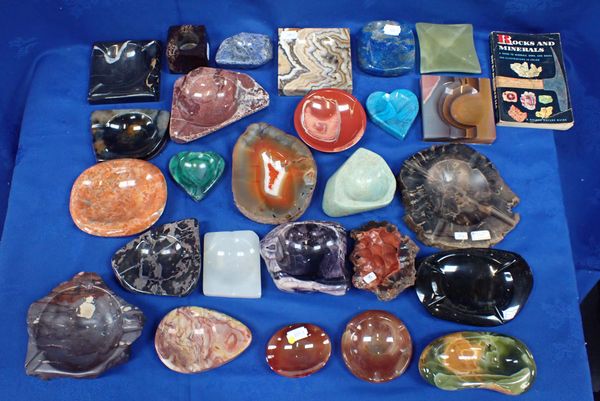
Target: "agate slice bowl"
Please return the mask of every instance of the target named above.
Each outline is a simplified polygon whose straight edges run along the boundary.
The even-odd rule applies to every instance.
[[[341,152],[355,145],[363,136],[366,126],[366,113],[359,101],[354,96],[340,89],[328,88],[312,91],[300,101],[295,110],[294,119],[295,129],[302,140],[311,147],[322,152]]]
[[[61,284],[45,297],[31,305],[28,314],[29,345],[25,366],[27,373],[45,379],[58,377],[87,378],[96,377],[111,367],[128,361],[130,344],[137,339],[141,333],[145,317],[138,308],[129,304],[114,294],[96,273],[80,273],[69,281]]]
[[[482,247],[488,247],[501,241],[519,222],[519,215],[511,210],[520,200],[505,183],[492,163],[483,155],[468,146],[459,144],[435,146],[417,153],[405,161],[398,178],[406,214],[404,219],[408,226],[415,231],[419,239],[428,245],[444,249]]]
[[[515,318],[525,304],[533,286],[533,278],[531,270],[525,260],[518,254],[506,251],[487,249],[467,249],[442,252],[427,257],[420,263],[417,275],[416,290],[420,301],[432,315],[459,323],[481,326],[494,326],[503,324]]]
[[[94,151],[97,161],[103,161],[124,158],[150,159],[157,155],[164,147],[168,138],[167,130],[169,122],[169,112],[162,110],[137,109],[129,110],[98,110],[93,112],[91,116],[91,127]]]
[[[407,368],[411,358],[413,349],[410,335],[404,323],[391,313],[378,310],[370,310],[355,316],[347,325],[342,337],[342,356],[347,367],[356,377],[374,383],[386,382],[394,379],[401,375]]]
[[[120,159],[100,163],[85,170],[76,180],[72,187],[70,201],[70,210],[71,216],[77,227],[83,231],[93,235],[108,237],[126,236],[136,234],[147,229],[157,221],[163,212],[167,198],[167,188],[165,178],[159,169],[151,163],[135,159]]]

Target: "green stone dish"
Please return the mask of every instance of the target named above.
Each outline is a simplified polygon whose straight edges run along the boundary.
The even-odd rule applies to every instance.
[[[220,155],[212,151],[202,152],[193,152],[187,151],[178,153],[171,158],[169,164],[169,170],[171,175],[177,184],[181,186],[195,201],[199,201],[203,199],[208,191],[212,188],[219,179],[224,171],[225,161]]]

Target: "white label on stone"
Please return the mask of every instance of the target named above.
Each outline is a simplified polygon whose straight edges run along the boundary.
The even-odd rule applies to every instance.
[[[286,337],[289,344],[293,344],[298,341],[308,337],[308,330],[303,326],[296,328],[286,333]]]
[[[401,30],[401,26],[397,25],[392,25],[386,24],[383,29],[383,30],[386,35],[397,36],[400,34]]]
[[[477,241],[490,240],[491,238],[490,232],[487,230],[483,230],[479,231],[475,231],[471,232],[471,240],[473,241]]]
[[[280,35],[280,39],[285,41],[298,39],[297,38],[298,36],[298,32],[295,30],[283,30]]]
[[[374,281],[377,277],[375,273],[374,272],[370,272],[362,278],[365,283],[368,284],[369,284]]]
[[[466,232],[455,232],[454,235],[454,239],[457,240],[468,240],[468,233]]]

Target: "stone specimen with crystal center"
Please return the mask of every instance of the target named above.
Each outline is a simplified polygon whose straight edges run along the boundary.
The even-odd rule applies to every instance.
[[[333,295],[343,295],[348,291],[350,284],[350,274],[345,266],[346,250],[346,232],[342,226],[334,222],[306,221],[282,224],[274,229],[261,240],[261,253],[270,274],[278,288],[283,291],[294,292],[321,292]]]
[[[402,24],[395,21],[384,20],[382,21],[372,21],[365,25],[358,34],[358,59],[360,68],[370,74],[380,76],[398,76],[409,72],[413,70],[415,59],[415,39],[412,29],[406,24]]]
[[[256,68],[269,62],[273,56],[273,49],[271,39],[268,35],[243,32],[227,38],[220,45],[216,55],[216,62],[218,65],[236,68]]]
[[[233,151],[232,174],[232,187],[235,203],[241,213],[250,219],[264,224],[280,224],[298,219],[305,211],[310,203],[316,183],[317,175],[317,166],[308,147],[298,139],[266,123],[257,123],[250,125],[237,141]]]
[[[187,151],[178,153],[171,158],[169,164],[169,170],[174,180],[196,201],[202,200],[208,192],[217,182],[220,178],[223,172],[225,164],[224,160],[219,154],[210,151],[204,152],[191,152]]]
[[[415,267],[415,258],[419,249],[408,236],[403,236],[395,225],[385,222],[371,222],[351,232],[351,236],[355,241],[354,248],[349,258],[354,267],[353,285],[357,288],[374,292],[379,300],[386,301],[394,299],[403,291],[414,284],[416,272]]]
[[[59,377],[82,378],[92,378],[98,376],[110,368],[127,361],[129,357],[131,344],[140,336],[144,323],[144,315],[138,308],[126,302],[111,291],[96,273],[86,273],[82,272],[53,289],[51,293],[30,305],[27,318],[29,341],[25,365],[27,374],[46,379]]]

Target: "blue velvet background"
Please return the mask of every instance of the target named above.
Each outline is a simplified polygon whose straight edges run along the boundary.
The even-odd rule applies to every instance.
[[[168,400],[328,399],[402,398],[408,400],[502,400],[507,396],[485,391],[444,392],[425,383],[418,375],[417,360],[421,350],[433,339],[448,332],[475,328],[435,319],[424,310],[411,289],[390,303],[378,302],[372,294],[352,289],[345,297],[283,293],[277,290],[263,268],[263,299],[245,300],[204,297],[200,291],[181,299],[135,295],[121,290],[110,270],[111,254],[130,239],[95,238],[76,229],[68,213],[69,190],[77,175],[94,163],[89,134],[89,113],[97,108],[86,103],[90,43],[97,40],[164,39],[169,25],[179,23],[201,23],[207,25],[213,56],[222,39],[243,30],[271,34],[274,39],[279,26],[347,26],[354,33],[369,20],[391,18],[411,22],[474,23],[483,76],[489,76],[488,31],[495,30],[533,32],[558,31],[563,33],[567,72],[573,96],[576,128],[557,135],[560,152],[571,152],[572,157],[562,163],[564,179],[585,179],[593,187],[599,181],[594,171],[573,161],[587,157],[592,167],[599,150],[596,139],[598,98],[587,82],[599,52],[588,46],[598,31],[591,18],[598,10],[597,2],[572,2],[567,8],[560,0],[488,2],[362,2],[310,1],[250,2],[150,1],[142,3],[119,0],[75,0],[19,2],[4,1],[0,27],[2,54],[12,55],[12,65],[2,77],[4,93],[0,106],[4,131],[21,130],[0,255],[1,342],[5,344],[0,362],[1,399],[82,400],[126,399]],[[495,145],[476,147],[494,162],[509,185],[521,198],[521,223],[497,248],[519,252],[530,262],[536,282],[529,303],[517,319],[492,331],[515,335],[529,345],[538,363],[539,375],[533,389],[519,398],[523,400],[589,400],[591,394],[577,302],[577,292],[558,167],[557,150],[550,131],[499,129]],[[98,272],[117,293],[146,312],[147,321],[143,334],[133,346],[131,361],[94,380],[58,380],[47,382],[25,376],[23,366],[26,347],[25,315],[29,304],[81,270]],[[250,122],[265,121],[293,134],[293,110],[299,99],[276,95],[276,59],[271,64],[249,73],[272,94],[270,107],[198,141],[183,146],[172,143],[153,161],[167,176],[167,159],[180,150],[215,150],[224,156],[228,164],[222,180],[204,201],[196,204],[167,177],[170,198],[159,224],[188,217],[199,218],[202,232],[252,228],[262,237],[271,227],[250,222],[234,207],[230,187],[231,152],[236,139]],[[255,334],[252,345],[238,359],[216,370],[192,376],[178,374],[165,368],[153,352],[153,332],[164,314],[182,304],[205,306],[230,314],[247,324]],[[360,311],[375,308],[390,310],[406,322],[414,341],[415,354],[406,374],[383,386],[364,383],[350,374],[341,360],[339,339],[348,320]],[[296,381],[272,374],[264,360],[264,347],[271,334],[283,325],[301,320],[321,325],[331,336],[334,351],[328,365],[315,375]],[[382,154],[396,174],[405,158],[428,145],[420,141],[421,123],[417,120],[404,143],[396,140],[369,122],[360,145]],[[417,73],[394,79],[368,76],[360,72],[354,59],[354,93],[363,104],[370,92],[405,87],[419,94]],[[565,200],[573,211],[571,218],[589,227],[598,216],[599,192],[589,193],[589,186],[569,184]],[[325,181],[353,151],[330,155],[314,152],[319,168],[319,181],[311,206],[302,219],[326,219],[320,207]],[[371,219],[387,219],[399,225],[402,232],[412,235],[402,222],[402,204],[397,197],[388,208],[337,220],[350,230]],[[161,101],[138,106],[169,108],[175,75],[169,74],[163,62]],[[598,245],[597,228],[588,235],[575,245],[585,252]],[[15,144],[7,140],[3,151],[9,156]],[[421,256],[435,251],[421,245]],[[24,104],[22,123],[18,108]],[[591,258],[588,269],[597,268]],[[23,26],[16,21],[31,21]]]

